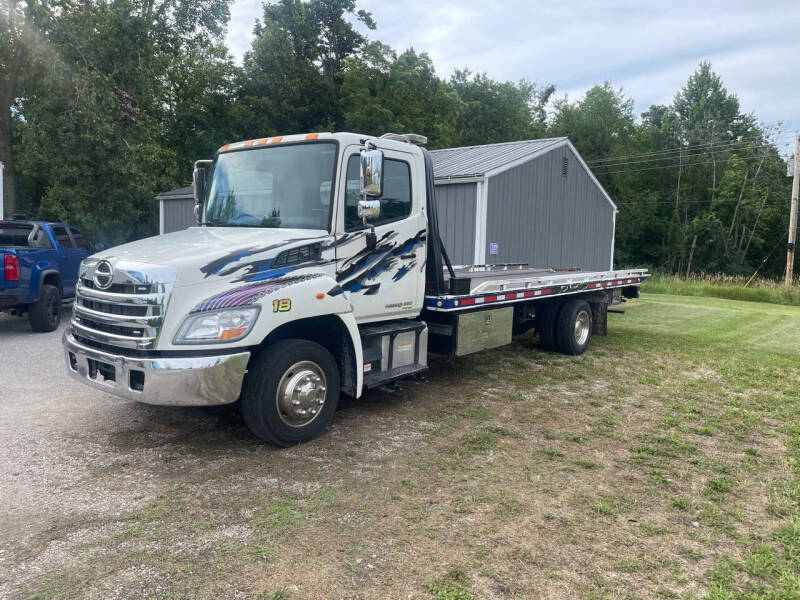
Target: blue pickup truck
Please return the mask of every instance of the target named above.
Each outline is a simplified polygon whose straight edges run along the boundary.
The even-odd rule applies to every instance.
[[[16,219],[9,221],[0,221],[0,309],[19,315],[27,312],[32,329],[38,332],[50,332],[57,328],[60,321],[62,301],[74,296],[81,261],[93,252],[93,248],[84,234],[74,227],[61,223],[48,223]]]

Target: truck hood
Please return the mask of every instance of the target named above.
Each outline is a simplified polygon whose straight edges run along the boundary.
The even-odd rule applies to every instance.
[[[330,235],[320,230],[216,227],[193,227],[182,231],[148,238],[111,248],[95,255],[91,258],[134,263],[176,267],[177,274],[176,286],[191,285],[212,277],[241,277],[248,272],[269,266],[269,262],[279,253],[290,248],[328,239]]]

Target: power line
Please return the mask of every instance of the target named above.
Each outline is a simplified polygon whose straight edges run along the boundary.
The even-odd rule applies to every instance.
[[[708,147],[719,147],[743,143],[747,140],[756,140],[774,144],[777,140],[792,136],[790,134],[781,132],[780,134],[771,138],[763,135],[747,136],[734,140],[714,142],[685,146],[680,146],[662,150],[635,154],[604,158],[585,161],[588,165],[593,165],[599,163],[619,162],[642,157],[667,154],[671,154],[686,153],[691,150]]]
[[[641,201],[638,202],[634,200],[626,200],[615,202],[616,206],[640,206],[644,207],[653,204],[670,204],[674,205],[676,203],[674,199],[667,200]],[[739,199],[715,199],[713,203],[708,200],[682,200],[678,202],[679,205],[692,204],[703,204],[711,206],[719,204],[729,204],[739,202]]]
[[[698,149],[688,152],[683,150],[664,152],[660,155],[644,154],[639,156],[633,155],[629,159],[612,162],[607,162],[600,164],[587,164],[594,169],[612,168],[634,164],[677,159],[684,157],[691,159],[703,154],[713,154],[731,152],[743,147],[754,148],[768,148],[773,147],[780,152],[781,143],[770,140],[770,143],[748,142],[739,141],[731,143],[719,144],[703,149]],[[789,145],[786,141],[783,146]]]
[[[665,165],[632,169],[625,169],[610,171],[603,171],[594,174],[596,175],[607,175],[621,173],[629,173],[643,171],[657,170],[675,168],[712,164],[717,161],[710,160],[706,161],[701,161],[678,164]],[[743,157],[740,159],[746,162],[759,159],[759,156],[752,156],[750,157]]]
[[[743,136],[735,140],[721,140],[717,142],[712,141],[691,145],[675,146],[655,151],[603,158],[587,161],[587,163],[592,163],[627,159],[641,156],[666,153],[684,151],[708,146],[721,145],[743,141],[752,140],[758,140],[771,141],[774,139],[781,139],[787,137],[792,137],[793,134],[787,129],[782,129],[771,136],[765,133],[749,136]]]
[[[720,147],[692,153],[673,153],[669,155],[632,160],[621,162],[590,166],[596,172],[605,172],[601,169],[611,169],[639,164],[658,163],[668,161],[688,160],[697,159],[703,156],[721,156],[742,149],[758,150],[771,148],[770,146],[761,144],[749,143],[740,143],[734,146]]]
[[[599,170],[592,172],[599,173],[609,172],[600,169],[612,169],[618,167],[626,167],[638,164],[657,163],[659,162],[677,160],[683,157],[683,154],[649,158],[645,158],[641,160],[632,160],[615,164],[596,165],[594,168]],[[716,147],[712,150],[703,151],[687,156],[687,158],[697,158],[701,155],[714,155],[726,153],[739,148],[761,149],[768,146],[762,145],[757,145],[753,143],[742,143],[735,148],[727,147]]]

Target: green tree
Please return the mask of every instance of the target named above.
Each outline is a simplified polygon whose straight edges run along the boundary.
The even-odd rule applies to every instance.
[[[636,127],[633,109],[633,99],[624,95],[622,89],[615,90],[608,81],[601,85],[596,85],[587,91],[583,98],[572,104],[565,97],[555,103],[551,133],[560,136],[567,136],[581,153],[585,160],[591,161],[595,159],[612,158],[618,155],[629,154],[635,145],[634,138]]]
[[[191,167],[178,164],[179,145],[172,136],[186,110],[186,97],[180,91],[188,60],[195,59],[205,67],[221,55],[212,49],[220,42],[228,16],[228,0],[212,0],[199,7],[187,0],[137,1],[133,0],[85,1],[77,8],[67,1],[54,10],[47,28],[36,33],[58,60],[44,66],[36,82],[29,85],[19,103],[19,117],[15,130],[19,168],[31,187],[40,192],[27,200],[27,207],[43,218],[67,220],[78,224],[99,240],[118,242],[156,232],[155,192],[179,184]],[[203,145],[203,133],[184,129],[185,145],[192,148],[198,138]],[[193,107],[199,104],[193,93]]]
[[[9,216],[16,211],[17,190],[16,161],[13,139],[15,121],[19,121],[21,109],[27,86],[35,82],[43,65],[49,61],[59,63],[58,58],[41,39],[40,31],[46,28],[51,18],[51,8],[46,3],[35,0],[9,0],[0,3],[0,76],[0,160],[4,165],[4,184],[3,195],[5,216]]]
[[[453,139],[460,103],[456,97],[436,75],[431,61],[427,54],[418,54],[411,48],[398,57],[389,47],[379,42],[373,42],[366,47],[360,57],[349,59],[343,75],[342,98],[346,129],[376,135],[380,135],[389,131],[402,133],[411,132],[423,134],[429,138],[428,146],[434,148],[449,145]]]
[[[784,237],[780,207],[788,196],[786,177],[780,176],[786,165],[770,140],[770,131],[757,125],[755,116],[742,113],[737,97],[730,93],[708,63],[701,63],[668,106],[652,106],[642,117],[629,141],[632,156],[593,163],[600,177],[615,194],[622,208],[617,229],[617,257],[631,264],[644,260],[654,266],[683,274],[692,269],[749,274],[775,246],[766,240]],[[780,274],[780,264],[772,262],[766,273]],[[653,242],[645,243],[648,236],[661,245],[657,252]]]
[[[467,69],[456,71],[449,81],[449,86],[455,93],[463,105],[460,112],[456,127],[455,145],[462,146],[528,139],[542,136],[545,131],[545,108],[555,90],[553,86],[540,88],[524,79],[518,83],[496,81],[483,74],[473,74]]]
[[[340,95],[344,65],[348,58],[358,54],[367,40],[355,30],[348,17],[354,17],[372,30],[375,26],[369,13],[356,9],[354,0],[280,0],[264,5],[263,22],[257,22],[254,31],[256,37],[243,62],[249,83],[244,92],[244,101],[253,113],[262,117],[254,119],[263,134],[292,133],[343,128],[344,123]]]

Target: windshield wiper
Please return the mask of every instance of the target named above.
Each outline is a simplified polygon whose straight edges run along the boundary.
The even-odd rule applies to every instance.
[[[232,222],[210,221],[200,223],[201,226],[226,227],[232,227],[255,228],[274,228],[273,226],[261,224],[256,224],[236,223]]]
[[[225,227],[235,227],[240,225],[233,224],[228,222],[216,221],[207,221],[199,223],[202,226]]]

